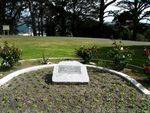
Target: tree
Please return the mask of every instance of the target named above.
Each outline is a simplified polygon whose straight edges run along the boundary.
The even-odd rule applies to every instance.
[[[0,25],[6,24],[10,26],[10,29],[11,33],[15,33],[17,32],[16,27],[17,29],[17,22],[18,22],[20,18],[21,12],[23,9],[25,4],[24,4],[23,0],[4,0],[0,1],[0,7],[1,5],[0,12]]]
[[[105,11],[107,7],[116,2],[116,0],[100,0],[99,7],[99,23],[101,34],[103,32],[103,28],[104,20],[105,17],[104,16],[106,12]]]
[[[31,27],[33,31],[33,35],[36,36],[37,36],[37,32],[36,21],[37,7],[37,1],[35,0],[26,0],[26,4],[28,8],[30,13],[31,23]]]
[[[0,3],[1,8],[0,9],[0,25],[1,27],[4,23],[5,17],[5,13],[6,1],[5,0],[1,0]],[[2,32],[2,29],[0,27],[0,32]]]
[[[129,11],[125,11],[121,13],[115,15],[113,20],[115,23],[120,25],[121,27],[122,25],[125,26],[129,23],[126,23],[132,21],[132,16]]]
[[[150,11],[146,9],[150,8],[150,1],[148,0],[131,0],[133,1],[129,0],[123,0],[119,2],[118,1],[117,6],[120,6],[118,7],[122,8],[127,11],[129,11],[132,16],[133,26],[133,38],[131,39],[136,40],[137,36],[137,32],[138,26],[141,20],[145,19],[149,19],[147,18],[150,17]]]
[[[55,9],[57,13],[57,17],[56,15],[57,20],[61,23],[59,23],[60,29],[60,35],[62,36],[66,36],[66,29],[67,31],[66,24],[67,19],[66,21],[67,18],[67,14],[65,10],[65,8],[68,2],[68,0],[59,0],[61,1],[57,0],[53,0],[55,1],[55,6],[54,4],[55,8]]]
[[[94,18],[91,10],[93,9],[92,4],[89,0],[72,0],[68,2],[66,6],[67,6],[66,9],[66,11],[70,13],[71,14],[69,14],[71,18],[70,17],[71,27],[71,31],[73,36],[77,36],[78,33],[77,33],[79,29],[78,26],[79,28],[79,24],[80,22],[78,21],[84,21],[88,19]]]

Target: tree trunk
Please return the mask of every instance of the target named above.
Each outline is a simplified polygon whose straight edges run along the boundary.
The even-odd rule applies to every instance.
[[[139,18],[138,11],[138,7],[137,9],[138,1],[136,0],[134,0],[134,4],[135,8],[133,12],[133,40],[136,40],[137,39],[137,35],[138,29],[137,31],[139,23],[138,16]]]
[[[32,23],[31,27],[33,31],[33,35],[36,36],[37,36],[36,26],[35,19],[35,15],[32,10],[32,5],[30,1],[28,1],[29,5],[29,9],[31,16],[31,25]]]
[[[66,19],[65,12],[62,6],[60,9],[60,17],[59,15],[60,21],[61,30],[60,35],[62,36],[66,36]]]
[[[44,35],[43,24],[43,14],[41,17],[41,35],[43,36]]]
[[[75,11],[76,13],[75,9],[77,1],[78,0],[74,0],[73,3],[73,8],[72,21],[71,23],[72,35],[75,36],[75,19],[76,17],[75,14],[76,16]]]
[[[103,29],[104,17],[104,4],[105,6],[104,0],[101,0],[100,7],[99,21],[100,33],[102,34],[103,33]]]
[[[31,17],[32,21],[32,25],[33,35],[36,36],[37,36],[37,34],[36,27],[34,14],[30,14],[33,15]]]
[[[61,36],[66,36],[66,28],[65,17],[61,16]]]
[[[133,31],[133,40],[135,41],[137,38],[137,28],[134,24]]]

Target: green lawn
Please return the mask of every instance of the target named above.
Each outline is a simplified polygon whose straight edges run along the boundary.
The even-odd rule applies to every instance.
[[[8,41],[9,43],[13,44],[19,48],[22,49],[22,59],[29,59],[36,58],[40,58],[42,57],[42,53],[44,53],[46,57],[76,57],[74,54],[75,49],[80,47],[81,46],[89,46],[96,45],[102,47],[102,51],[101,53],[102,59],[105,59],[106,53],[110,48],[113,42],[113,40],[102,39],[86,38],[60,37],[30,37],[12,36],[7,37],[5,36],[0,36],[0,44],[4,42],[4,41]],[[143,51],[144,47],[147,46],[150,48],[150,42],[143,42],[127,41],[123,41],[124,44],[135,51],[134,61],[133,62],[137,65],[138,65],[142,66],[144,62]]]
[[[42,56],[42,53],[46,54],[46,56],[51,57],[74,57],[74,52],[75,48],[77,48],[83,45],[89,46],[92,45],[98,45],[103,47],[106,46],[110,46],[112,42],[113,41],[103,41],[95,39],[93,40],[89,39],[85,39],[81,38],[80,39],[76,38],[72,38],[58,37],[54,37],[44,38],[38,37],[34,38],[28,37],[29,38],[17,37],[13,38],[13,35],[11,38],[5,37],[0,39],[0,43],[5,42],[3,41],[7,41],[12,44],[13,44],[18,47],[22,49],[23,55],[22,54],[22,59],[39,58],[43,57]]]

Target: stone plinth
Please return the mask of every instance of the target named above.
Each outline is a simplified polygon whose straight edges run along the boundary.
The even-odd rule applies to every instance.
[[[63,83],[88,83],[89,81],[89,77],[87,71],[86,66],[85,66],[79,62],[75,61],[63,61],[58,64],[59,65],[54,66],[53,74],[52,79],[53,82],[60,83],[58,82]]]

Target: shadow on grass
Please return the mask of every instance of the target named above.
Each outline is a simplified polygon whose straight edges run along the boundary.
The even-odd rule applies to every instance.
[[[140,45],[137,45],[139,46],[133,45],[135,46],[126,46],[126,48],[132,51],[133,51],[134,55],[132,57],[133,60],[130,62],[133,66],[134,65],[138,66],[143,67],[143,65],[144,65],[147,58],[148,57],[144,56],[144,49],[146,48],[150,48],[150,46],[142,45],[144,46]],[[104,60],[112,60],[112,58],[108,55],[110,54],[108,54],[112,47],[102,47],[101,49],[100,47],[99,56],[100,58]]]
[[[145,62],[147,58],[148,57],[144,56],[144,49],[146,48],[150,48],[150,46],[141,45],[137,46],[135,45],[133,46],[126,46],[128,49],[134,52],[134,54],[132,58],[133,59],[130,63],[130,64],[141,67],[141,69],[133,68],[134,67],[130,68],[132,67],[129,68],[132,69],[132,72],[129,72],[129,75],[131,75],[135,76],[136,80],[144,86],[150,90],[150,74],[145,74],[143,68],[142,70],[144,63],[145,65]],[[109,56],[109,54],[108,54],[111,48],[112,47],[103,47],[99,49],[101,50],[100,51],[99,55],[102,60],[104,59],[105,60],[112,60]],[[111,65],[106,62],[105,62],[101,64],[104,67],[108,67]]]

